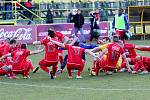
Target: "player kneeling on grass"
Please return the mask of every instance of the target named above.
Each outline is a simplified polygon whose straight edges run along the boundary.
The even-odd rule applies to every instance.
[[[55,41],[51,39],[50,40],[50,41],[58,45],[59,46],[64,48],[68,50],[68,54],[67,65],[68,74],[68,78],[72,78],[72,75],[71,70],[74,69],[78,70],[77,77],[75,78],[82,78],[81,75],[82,70],[83,71],[85,64],[85,62],[82,58],[83,53],[87,53],[92,55],[95,56],[95,54],[91,52],[90,51],[80,47],[79,48],[77,43],[76,46],[72,46],[72,45],[65,44]]]
[[[97,60],[99,63],[100,64],[96,65],[96,73],[97,77],[100,69],[101,69],[105,71],[110,71],[110,72],[116,69],[117,69],[117,63],[119,59],[120,55],[122,55],[122,57],[126,63],[128,68],[130,69],[129,62],[128,62],[124,53],[123,47],[119,44],[119,37],[117,36],[113,36],[113,42],[109,44],[108,45],[100,55],[98,60]],[[105,55],[107,52],[107,56]]]
[[[9,65],[8,60],[9,62],[8,56],[7,58],[1,61],[0,62],[0,75],[4,75],[10,78],[11,79],[13,79],[17,77],[13,74],[12,69],[12,65]],[[9,53],[10,49],[14,44],[15,46],[16,41],[14,40],[12,40],[8,39],[11,41],[7,41],[7,39],[4,41],[0,41],[1,42],[0,45],[0,57],[2,57],[4,55]]]
[[[2,56],[0,59],[1,60],[2,60],[8,57],[12,57],[12,62],[9,63],[12,65],[12,69],[11,69],[14,73],[18,73],[22,74],[24,78],[30,78],[29,75],[29,73],[32,68],[31,62],[27,60],[27,57],[30,55],[36,54],[42,52],[43,50],[44,49],[38,50],[33,51],[27,50],[27,46],[26,44],[22,44],[20,49],[18,49],[12,52]]]
[[[48,34],[48,36],[46,36],[43,40],[39,41],[32,42],[34,43],[32,44],[39,45],[44,45],[45,47],[45,55],[44,59],[42,59],[39,63],[41,69],[47,73],[48,73],[48,75],[52,78],[50,79],[56,78],[56,73],[58,68],[57,64],[58,66],[58,60],[59,62],[58,57],[58,46],[50,41],[50,38],[53,38],[55,40],[59,40],[53,36],[56,35],[52,33],[54,32],[51,33],[50,31]],[[52,71],[50,71],[48,67],[51,67],[49,66],[53,66],[52,69]]]

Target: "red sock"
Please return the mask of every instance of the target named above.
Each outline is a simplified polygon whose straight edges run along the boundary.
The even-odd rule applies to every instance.
[[[68,66],[67,68],[68,72],[68,76],[72,76],[71,70]]]
[[[29,66],[25,69],[24,74],[24,76],[28,76],[31,68],[31,66]]]
[[[78,71],[78,74],[76,75],[80,76],[82,71],[83,71],[84,65],[83,63],[82,67],[81,65]]]
[[[139,59],[138,63],[142,71],[146,70],[146,69],[141,59],[140,61]]]
[[[62,65],[63,60],[63,56],[59,56],[60,65],[61,63]]]

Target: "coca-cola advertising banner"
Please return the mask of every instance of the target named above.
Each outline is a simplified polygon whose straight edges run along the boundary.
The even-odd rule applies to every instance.
[[[34,41],[43,39],[47,34],[48,28],[51,28],[55,30],[55,31],[59,31],[64,34],[66,35],[70,35],[74,33],[74,24],[70,23],[65,23],[61,24],[53,24],[37,25],[33,25],[27,26],[29,25],[23,26],[14,26],[10,25],[4,26],[4,25],[2,26],[1,24],[0,29],[0,39],[11,38],[17,37],[17,39],[23,43],[27,43],[29,44],[33,42]],[[108,36],[108,34],[109,22],[100,22],[99,26],[100,28],[101,33],[100,31],[101,36]],[[90,23],[85,23],[83,26],[84,32],[86,39],[89,39],[90,35],[89,32],[90,34]],[[79,33],[80,35],[80,32]]]
[[[49,24],[45,25],[39,25],[37,26],[37,30],[38,34],[37,35],[37,39],[40,40],[44,38],[47,34],[48,28],[51,28],[55,30],[55,31],[59,31],[66,35],[69,35],[74,33],[74,24],[70,23],[66,23],[62,24],[51,24],[47,25]],[[109,22],[100,22],[99,25],[100,29],[100,33],[102,37],[104,36],[108,36],[108,34]],[[85,37],[87,39],[89,39],[90,35],[89,32],[90,34],[90,23],[85,23],[83,26]],[[79,33],[80,35],[80,32]]]
[[[0,27],[0,39],[12,38],[17,37],[17,41],[18,40],[23,43],[28,43],[29,44],[36,40],[37,38],[37,34],[36,36],[37,32],[37,26],[26,26],[28,25],[24,26],[14,26],[10,25],[4,26],[5,25],[1,26]]]
[[[64,23],[62,24],[48,24],[50,25],[47,24],[43,25],[39,25],[37,26],[37,30],[38,34],[37,35],[37,39],[40,40],[44,38],[47,34],[48,32],[47,33],[48,29],[48,28],[52,28],[53,29],[56,31],[60,31],[62,33],[66,35],[68,35],[72,34],[74,30],[73,31],[74,27],[74,24],[70,23]]]

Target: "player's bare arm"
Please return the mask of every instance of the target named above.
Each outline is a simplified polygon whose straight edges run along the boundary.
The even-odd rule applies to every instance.
[[[1,61],[6,58],[9,57],[11,57],[11,53],[9,53],[4,55],[0,58],[0,62]]]
[[[50,41],[59,46],[65,48],[65,45],[62,43],[55,41],[50,38]]]
[[[41,45],[41,42],[39,41],[35,41],[34,40],[33,45]]]
[[[101,48],[99,47],[95,47],[95,48],[90,51],[94,53],[101,51]]]
[[[94,53],[89,50],[85,49],[85,53],[88,54],[92,55],[93,57],[97,58],[99,57],[94,54],[96,53]]]
[[[122,57],[126,63],[126,65],[130,72],[131,70],[132,72],[130,65],[129,66],[129,61],[128,61],[126,56],[124,52],[122,55]]]
[[[70,40],[69,39],[66,35],[64,38],[64,42],[62,43],[66,44],[68,44],[66,43]]]
[[[43,49],[32,51],[31,50],[30,55],[32,55],[40,53],[44,51],[44,48],[41,48]]]
[[[103,52],[101,52],[99,56],[99,60],[101,60],[103,57],[108,51],[108,49],[106,47]]]

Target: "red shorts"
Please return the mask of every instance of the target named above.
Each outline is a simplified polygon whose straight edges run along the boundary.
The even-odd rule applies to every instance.
[[[23,71],[27,69],[29,67],[30,63],[31,62],[28,61],[24,62],[20,64],[13,64],[12,71]]]
[[[70,69],[75,69],[79,70],[79,69],[84,67],[85,63],[84,59],[81,64],[71,63],[67,62],[67,67],[72,68]]]
[[[107,60],[102,59],[100,62],[98,67],[101,67],[97,69],[101,69],[100,68],[103,70],[111,71],[112,70],[116,69],[116,65],[112,66],[113,65],[109,66],[107,63]]]
[[[1,69],[0,70],[0,75],[3,75],[7,73],[7,72]]]
[[[2,62],[1,62],[0,63],[0,68],[6,64]]]
[[[130,64],[131,63],[133,66],[136,62],[136,58],[132,57],[130,58],[131,60]]]
[[[48,61],[44,59],[42,59],[39,63],[40,66],[48,67],[53,66],[57,66],[58,62],[59,61]]]

